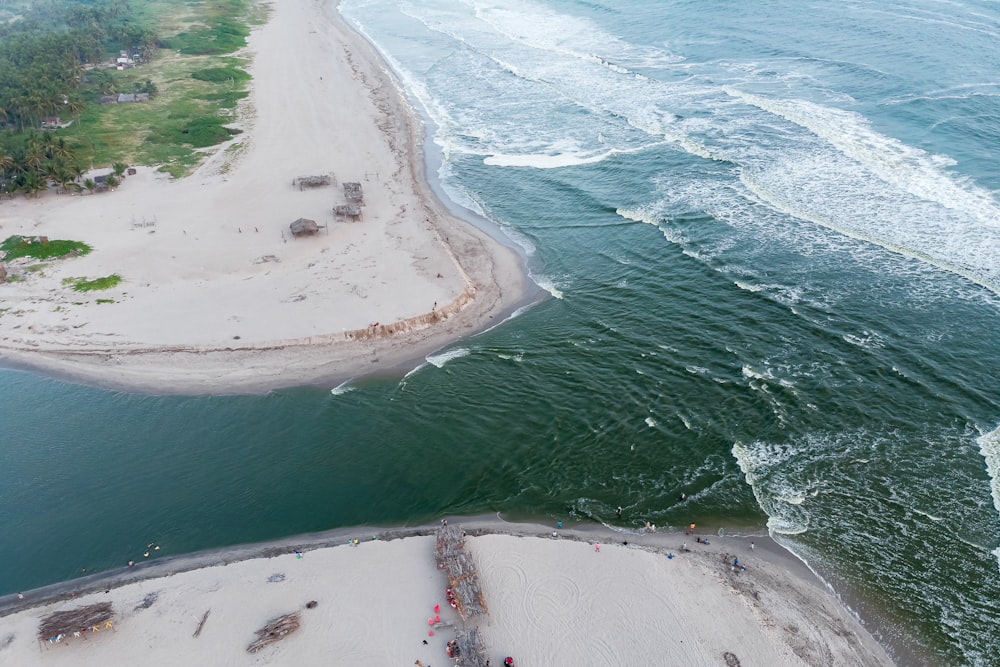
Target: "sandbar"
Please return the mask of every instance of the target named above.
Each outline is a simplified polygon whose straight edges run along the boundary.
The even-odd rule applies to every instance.
[[[250,60],[251,92],[232,124],[243,132],[229,143],[212,150],[194,174],[176,181],[152,167],[139,167],[115,191],[82,195],[46,193],[37,198],[0,201],[0,234],[83,241],[94,248],[89,255],[43,263],[21,258],[7,268],[20,279],[0,285],[0,358],[8,365],[23,366],[88,384],[154,393],[236,393],[339,380],[392,368],[497,323],[538,293],[526,278],[522,253],[448,211],[432,192],[424,174],[423,125],[375,49],[345,23],[334,4],[295,0],[269,4],[269,20],[252,32],[242,56]],[[335,206],[346,203],[343,183],[361,183],[364,201],[359,218],[337,216]],[[116,274],[124,279],[116,288],[80,294],[66,284],[72,278],[94,279]],[[319,234],[293,238],[289,225],[299,218],[316,221]],[[328,187],[299,188],[297,178],[314,175],[330,176]]]
[[[259,664],[470,665],[471,656],[448,660],[446,643],[471,626],[478,632],[482,658],[497,666],[509,655],[519,667],[598,665],[892,665],[892,660],[852,614],[804,568],[791,566],[764,537],[754,550],[746,537],[710,535],[710,544],[696,543],[696,534],[658,533],[621,534],[602,526],[556,527],[497,520],[449,520],[465,534],[462,549],[470,555],[487,613],[465,619],[447,602],[448,573],[436,561],[438,527],[367,529],[241,547],[236,550],[142,563],[65,588],[55,601],[51,591],[28,591],[24,600],[0,597],[0,661],[23,665],[192,664],[255,665]],[[54,613],[97,603],[110,602],[115,613],[111,627],[51,641],[37,637],[41,621]],[[299,629],[254,654],[247,651],[257,630],[288,613],[298,613]]]

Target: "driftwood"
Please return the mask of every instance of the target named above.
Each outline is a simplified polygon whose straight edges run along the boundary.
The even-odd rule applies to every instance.
[[[274,619],[262,628],[254,632],[258,638],[247,647],[248,653],[256,653],[267,646],[284,638],[299,629],[300,623],[300,617],[297,612],[293,612]]]
[[[205,624],[210,613],[210,609],[205,612],[198,625],[196,630],[193,635],[194,639],[195,638],[199,637]]]
[[[114,617],[111,602],[103,602],[66,611],[52,613],[41,620],[38,637],[42,641],[50,638],[90,629],[95,627],[100,628]]]

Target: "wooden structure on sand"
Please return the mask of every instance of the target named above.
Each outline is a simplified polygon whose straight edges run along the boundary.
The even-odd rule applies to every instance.
[[[296,611],[276,618],[267,623],[264,627],[254,631],[258,638],[247,647],[248,653],[255,653],[273,643],[285,638],[290,634],[298,630],[300,626],[300,616]]]
[[[449,586],[457,610],[464,621],[472,616],[483,615],[488,613],[472,555],[464,550],[464,530],[443,523],[437,532],[436,558],[439,568],[447,571]]]
[[[345,199],[350,203],[362,204],[363,200],[362,185],[358,182],[346,182],[343,184]]]
[[[115,615],[111,602],[102,602],[74,609],[52,613],[42,619],[39,628],[38,641],[46,641],[51,644],[60,643],[64,638],[84,636],[88,633],[94,633],[113,630],[113,619]]]
[[[488,611],[472,556],[464,550],[465,532],[459,527],[450,526],[444,520],[437,532],[435,557],[439,568],[447,572],[449,585],[448,590],[449,601],[462,617],[463,626],[456,632],[454,660],[461,667],[487,667],[487,660],[481,641],[477,627],[464,625],[470,617],[487,615]]]
[[[302,176],[298,177],[293,180],[293,185],[297,185],[300,191],[306,188],[312,188],[329,186],[334,181],[330,175],[312,175],[310,176]]]
[[[313,220],[302,218],[300,218],[290,224],[290,230],[293,236],[297,237],[299,236],[314,235],[318,233],[319,227],[317,223]]]
[[[349,217],[356,221],[361,215],[361,207],[357,204],[349,203],[335,206],[333,210],[336,215],[343,217]]]

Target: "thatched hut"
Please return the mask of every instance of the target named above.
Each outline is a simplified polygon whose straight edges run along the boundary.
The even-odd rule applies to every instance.
[[[355,220],[361,216],[361,207],[357,204],[349,203],[335,206],[334,209],[335,214],[342,217],[349,217]]]
[[[293,236],[305,236],[318,234],[319,226],[314,220],[302,218],[300,218],[290,224],[290,230]]]
[[[362,185],[358,182],[345,182],[343,185],[345,197],[348,202],[362,203],[363,201]]]
[[[297,177],[292,183],[298,185],[299,189],[307,188],[324,187],[330,185],[332,181],[331,175],[310,175]]]

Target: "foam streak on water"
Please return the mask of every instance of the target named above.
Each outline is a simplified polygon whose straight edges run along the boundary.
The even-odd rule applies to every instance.
[[[1000,427],[980,436],[977,440],[981,452],[985,461],[986,467],[990,482],[990,487],[994,505],[999,516],[1000,514]],[[1000,544],[992,551],[998,561],[998,567],[1000,567]]]
[[[953,272],[997,291],[1000,287],[1000,210],[992,192],[951,171],[957,162],[946,154],[930,153],[874,130],[869,120],[854,110],[837,108],[828,102],[851,103],[851,98],[823,91],[826,103],[787,95],[786,87],[794,74],[743,62],[694,63],[666,49],[631,43],[586,18],[559,11],[543,3],[511,0],[503,2],[426,3],[404,6],[403,15],[428,34],[420,57],[413,61],[428,70],[418,73],[396,59],[392,62],[437,124],[437,140],[447,155],[476,154],[492,166],[552,168],[590,165],[631,153],[654,150],[665,142],[696,157],[734,165],[731,182],[792,219],[814,222]],[[348,16],[357,14],[347,2]],[[768,95],[750,89],[770,89]]]

